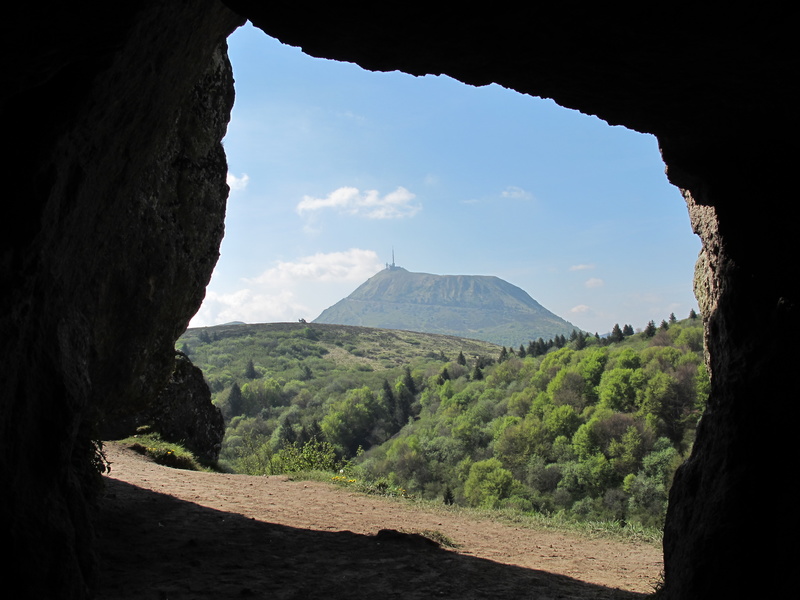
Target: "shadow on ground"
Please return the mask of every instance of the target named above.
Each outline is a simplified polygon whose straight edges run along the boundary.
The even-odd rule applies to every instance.
[[[326,532],[300,529],[257,521],[237,514],[218,511],[108,478],[105,497],[101,501],[95,518],[100,565],[96,598],[107,600],[159,600],[252,598],[257,599],[337,599],[386,598],[421,599],[426,598],[490,599],[494,598],[569,599],[606,599],[625,600],[644,599],[646,595],[616,590],[541,571],[511,566],[446,550],[413,535],[360,535],[348,531]]]

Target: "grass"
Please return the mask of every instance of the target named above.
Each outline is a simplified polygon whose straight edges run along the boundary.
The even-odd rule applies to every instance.
[[[577,521],[559,513],[552,515],[508,509],[473,508],[454,505],[449,506],[435,501],[416,500],[430,510],[457,514],[478,519],[484,519],[531,529],[545,529],[576,534],[592,538],[614,539],[626,542],[640,542],[660,546],[663,534],[661,530],[630,524],[624,524],[618,521]]]
[[[150,432],[143,432],[119,441],[135,451],[148,457],[158,464],[179,469],[201,471],[208,471],[209,469],[201,464],[199,460],[188,450],[179,444],[164,441],[158,434]]]
[[[625,542],[638,542],[657,546],[661,545],[663,532],[657,528],[645,527],[633,524],[624,524],[618,521],[576,521],[562,514],[549,515],[508,509],[473,508],[456,505],[447,505],[439,501],[426,500],[415,497],[399,486],[392,485],[382,478],[376,481],[370,481],[352,472],[335,474],[322,471],[293,472],[290,476],[292,480],[306,480],[323,482],[343,487],[355,492],[383,497],[391,500],[411,502],[423,510],[477,519],[488,520],[504,524],[533,529],[544,529],[575,534],[591,538],[613,539]],[[418,531],[409,532],[429,537],[424,532]],[[443,545],[448,545],[432,537],[430,538]]]

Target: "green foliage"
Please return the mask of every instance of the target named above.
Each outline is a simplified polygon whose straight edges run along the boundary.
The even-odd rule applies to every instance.
[[[488,508],[495,508],[499,506],[501,500],[509,496],[513,482],[513,477],[510,471],[502,467],[502,463],[494,457],[486,460],[473,463],[470,469],[469,474],[464,486],[464,493],[470,505]]]
[[[90,440],[90,461],[94,471],[101,475],[108,473],[111,469],[111,465],[106,456],[103,446],[103,442],[99,440]]]
[[[179,444],[169,443],[163,440],[158,434],[146,431],[120,441],[135,451],[148,457],[158,464],[178,469],[191,470],[204,470],[200,463],[191,452]]]
[[[644,335],[647,337],[653,337],[657,331],[655,323],[653,320],[649,321],[644,331]]]
[[[494,509],[554,514],[586,521],[606,519],[624,521],[630,527],[661,525],[673,473],[691,447],[694,431],[708,395],[709,383],[702,352],[702,325],[699,319],[669,320],[666,328],[635,334],[629,324],[619,329],[623,339],[611,344],[576,331],[568,340],[532,341],[518,351],[507,348],[501,361],[490,360],[502,353],[497,346],[487,352],[468,345],[435,347],[424,334],[302,324],[284,325],[265,334],[245,329],[236,338],[212,337],[216,328],[188,338],[228,423],[222,458],[233,471],[264,474],[312,469],[334,470],[337,483],[367,492],[417,496],[427,500]],[[250,360],[258,377],[246,378]],[[345,474],[335,469],[346,463]]]
[[[313,439],[301,445],[296,442],[286,445],[270,459],[270,470],[272,474],[292,473],[310,471],[325,471],[334,472],[344,469],[344,464],[338,459],[333,444]]]
[[[354,455],[358,447],[371,445],[380,434],[376,432],[376,426],[384,422],[387,416],[385,406],[381,404],[368,386],[349,391],[343,399],[333,403],[321,423],[321,428],[325,439],[336,445],[343,454]]]
[[[641,369],[623,368],[616,368],[603,373],[598,389],[598,397],[601,406],[620,412],[633,412],[637,407],[637,394],[646,382],[645,374]]]

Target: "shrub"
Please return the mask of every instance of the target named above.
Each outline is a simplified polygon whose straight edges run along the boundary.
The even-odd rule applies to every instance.
[[[511,472],[503,467],[499,460],[492,458],[472,464],[464,489],[465,496],[472,506],[479,506],[487,508],[496,508],[501,500],[509,496],[513,483],[513,477]]]
[[[337,458],[335,450],[332,444],[313,439],[303,444],[293,443],[284,445],[282,449],[272,456],[270,463],[270,473],[275,474],[282,474],[317,470],[333,472],[343,469],[344,463]]]

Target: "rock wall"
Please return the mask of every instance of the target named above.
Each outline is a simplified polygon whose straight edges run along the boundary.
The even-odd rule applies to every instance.
[[[1,100],[12,154],[5,159],[6,208],[0,229],[0,331],[2,398],[0,448],[0,528],[13,553],[3,565],[12,581],[24,581],[28,598],[83,598],[92,584],[94,565],[89,522],[90,500],[97,477],[91,470],[92,444],[99,420],[112,418],[119,407],[144,407],[167,382],[173,367],[174,342],[200,304],[219,251],[227,193],[225,157],[221,145],[233,100],[232,77],[225,50],[225,38],[242,20],[216,1],[121,2],[112,12],[104,5],[45,2],[12,9],[2,23],[6,77]]]
[[[90,441],[96,422],[148,403],[170,375],[173,343],[200,302],[217,255],[226,195],[224,156],[219,145],[232,99],[230,72],[221,46],[241,19],[214,0],[141,0],[116,3],[114,13],[89,3],[40,2],[7,9],[2,25],[4,86],[0,98],[11,154],[4,160],[7,213],[0,221],[0,379],[4,384],[0,416],[0,478],[12,492],[0,495],[0,525],[16,551],[4,566],[29,583],[31,597],[83,598],[91,582],[92,561],[86,497],[92,486]],[[446,74],[476,86],[494,82],[658,137],[670,180],[684,191],[694,227],[704,242],[695,280],[706,329],[712,392],[691,459],[679,472],[672,493],[665,537],[665,598],[735,597],[750,584],[766,597],[784,597],[790,556],[777,550],[777,535],[793,537],[797,528],[774,525],[792,516],[792,496],[784,490],[797,410],[788,345],[800,332],[793,224],[787,197],[794,153],[787,148],[797,129],[797,92],[787,83],[795,72],[792,19],[757,7],[738,13],[694,6],[688,14],[675,4],[626,12],[603,5],[533,4],[516,11],[499,4],[472,9],[410,4],[361,6],[228,0],[227,5],[282,41],[302,46],[309,54],[356,62],[369,69]]]
[[[225,430],[224,418],[220,409],[212,404],[210,391],[201,370],[193,364],[188,357],[181,353],[176,353],[173,371],[166,385],[158,394],[154,401],[143,410],[124,418],[114,419],[108,430],[101,430],[102,439],[116,439],[129,436],[136,432],[138,428],[143,427],[156,432],[165,440],[183,445],[202,461],[212,464],[218,461]]]

